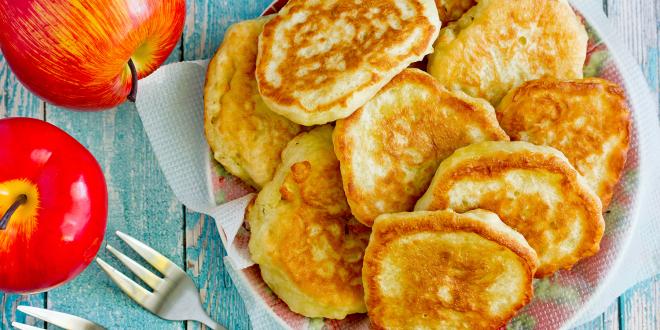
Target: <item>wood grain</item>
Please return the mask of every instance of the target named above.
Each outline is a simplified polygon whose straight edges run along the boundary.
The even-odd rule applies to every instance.
[[[650,86],[657,96],[660,89],[659,81],[658,52],[660,44],[658,32],[660,25],[660,3],[653,0],[609,0],[608,5],[609,16],[614,28],[618,31],[635,58],[641,66]],[[660,305],[658,301],[660,282],[660,275],[653,279],[646,281],[623,294],[620,298],[620,324],[622,329],[660,329],[660,320],[658,316]]]
[[[621,303],[620,309],[621,317],[621,329],[660,329],[660,274],[637,285],[620,297]]]
[[[47,106],[18,83],[0,55],[0,118],[10,116],[26,116],[46,119],[67,131],[89,148],[99,161],[108,180],[110,208],[106,241],[135,258],[140,259],[114,236],[114,230],[122,230],[146,242],[185,268],[199,286],[206,307],[214,318],[232,329],[250,329],[249,321],[243,304],[225,270],[222,259],[225,254],[213,219],[184,209],[173,196],[161,173],[134,107],[130,104],[102,113],[76,113]],[[194,329],[205,328],[194,322],[173,322],[163,321],[143,310],[123,295],[105,276],[96,265],[92,265],[74,281],[45,295],[21,296],[0,294],[0,329],[7,329],[14,318],[24,322],[24,316],[15,314],[16,306],[20,304],[43,306],[87,317],[113,329]],[[182,42],[169,58],[168,62],[210,58],[221,42],[227,27],[236,21],[257,17],[271,0],[189,0]],[[658,57],[660,18],[660,1],[648,0],[604,0],[603,7],[637,59],[641,63],[650,85],[658,92]],[[660,329],[658,314],[660,290],[660,276],[632,288],[611,305],[605,313],[578,329]],[[126,272],[107,252],[101,250],[100,257]]]
[[[604,313],[590,322],[588,322],[578,327],[574,328],[574,330],[590,330],[594,329],[611,330],[619,330],[619,315],[618,311],[619,307],[618,300],[615,300],[608,308]]]
[[[43,119],[44,113],[44,103],[25,89],[11,72],[9,68],[6,64],[4,56],[0,52],[0,118],[21,116],[19,117],[30,117]],[[8,329],[13,321],[23,322],[32,325],[43,326],[43,322],[37,322],[31,318],[26,319],[25,315],[16,312],[17,305],[27,305],[39,307],[45,307],[45,294],[29,295],[7,295],[0,292],[0,329]]]
[[[238,292],[225,269],[223,258],[226,254],[218,233],[215,222],[212,218],[193,212],[186,212],[186,264],[188,272],[193,278],[198,286],[205,306],[210,316],[230,329],[249,329],[249,322],[247,312]],[[186,329],[207,329],[196,322],[189,322]]]
[[[125,105],[102,113],[78,113],[47,106],[48,121],[62,128],[83,144],[94,154],[104,171],[108,187],[109,201],[108,227],[106,233],[106,242],[126,252],[131,250],[113,234],[118,230],[125,232],[145,242],[183,267],[182,207],[174,197],[161,172],[142,127],[138,114],[133,105]],[[111,328],[140,329],[145,323],[159,329],[183,329],[183,323],[174,323],[160,320],[140,308],[122,293],[107,277],[96,264],[92,264],[83,274],[70,283],[48,293],[48,308],[80,315]],[[103,248],[98,255],[125,273],[130,274]],[[141,259],[134,253],[126,253],[137,261]]]
[[[184,30],[184,45],[183,50],[184,60],[194,60],[210,58],[215,52],[222,41],[227,27],[238,21],[257,17],[273,0],[191,0],[187,2],[187,11],[186,22]]]
[[[210,311],[212,317],[225,325],[230,329],[250,329],[249,320],[243,303],[236,289],[224,268],[223,258],[226,254],[222,244],[213,219],[195,212],[186,212],[186,265],[188,271],[201,289],[205,307]],[[272,0],[255,0],[247,1],[237,0],[225,1],[203,0],[188,1],[186,23],[184,30],[183,60],[194,60],[211,58],[223,40],[226,29],[232,24],[239,21],[256,17],[270,4]],[[187,329],[193,329],[207,328],[195,322],[188,322]]]
[[[43,119],[44,113],[44,103],[38,98],[32,94],[24,87],[20,83],[16,77],[12,73],[9,67],[6,63],[4,56],[0,52],[0,118],[9,117],[30,117]]]
[[[171,191],[158,165],[134,105],[125,104],[117,108],[99,113],[72,112],[47,105],[47,120],[65,130],[89,149],[99,162],[104,171],[108,187],[109,199],[108,227],[106,231],[106,242],[123,251],[135,260],[142,260],[113,234],[118,230],[140,239],[183,267],[183,216],[182,207]],[[184,323],[161,320],[141,308],[121,292],[107,277],[96,264],[92,264],[83,274],[70,283],[49,293],[47,301],[48,308],[80,315],[113,329],[145,329],[145,324],[151,329],[184,329]],[[102,248],[98,256],[127,274],[131,273]],[[176,48],[169,60],[173,62],[180,60],[180,48]]]

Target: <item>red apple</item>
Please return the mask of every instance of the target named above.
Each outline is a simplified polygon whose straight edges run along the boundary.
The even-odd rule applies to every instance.
[[[0,0],[0,49],[13,72],[26,87],[46,101],[55,105],[80,110],[97,110],[111,108],[129,99],[133,100],[137,89],[137,79],[147,76],[163,63],[176,45],[183,29],[185,14],[185,0]]]
[[[59,128],[39,120],[24,118],[0,119],[0,291],[15,293],[30,293],[44,291],[64,283],[81,273],[93,259],[98,251],[104,237],[107,215],[107,192],[104,176],[94,157],[79,143]]]

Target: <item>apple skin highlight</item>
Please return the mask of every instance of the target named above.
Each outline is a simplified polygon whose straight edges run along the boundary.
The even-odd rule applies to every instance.
[[[0,0],[0,49],[13,73],[32,92],[51,104],[75,110],[92,111],[112,108],[126,101],[132,87],[132,77],[128,62],[132,58],[139,79],[147,76],[163,64],[178,42],[183,30],[186,4],[184,0],[28,0],[22,1]]]
[[[92,154],[73,138],[59,128],[39,120],[27,118],[0,119],[0,217],[11,214],[0,230],[0,291],[11,293],[32,293],[45,291],[69,281],[82,272],[93,260],[103,241],[107,220],[108,202],[106,182],[101,168]]]

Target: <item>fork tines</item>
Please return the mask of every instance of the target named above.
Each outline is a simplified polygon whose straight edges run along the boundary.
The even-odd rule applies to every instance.
[[[120,232],[115,233],[163,276],[158,276],[125,255],[113,247],[108,245],[107,249],[124,265],[147,285],[152,291],[146,289],[99,258],[96,259],[97,263],[120,288],[126,294],[144,308],[163,319],[170,320],[194,320],[205,324],[213,329],[225,329],[223,326],[212,320],[201,304],[199,292],[193,281],[184,270],[158,252],[138,240]]]
[[[186,273],[171,261],[155,250],[134,238],[118,231],[117,230],[116,235],[127,244],[145,260],[163,275],[167,277],[168,275]],[[121,289],[126,294],[131,298],[147,309],[151,309],[155,307],[152,299],[153,294],[98,257],[96,260],[99,265],[107,274]],[[107,249],[124,265],[136,275],[155,292],[164,284],[164,279],[156,275],[112,246],[107,245]]]

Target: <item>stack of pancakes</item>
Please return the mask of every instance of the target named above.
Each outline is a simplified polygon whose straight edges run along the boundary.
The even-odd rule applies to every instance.
[[[245,214],[251,230],[249,249],[266,283],[295,312],[310,317],[341,319],[350,314],[368,312],[373,328],[465,329],[501,327],[533,298],[532,278],[546,277],[598,252],[604,230],[603,211],[608,205],[625,163],[631,133],[629,112],[622,88],[606,80],[582,77],[588,39],[584,26],[565,0],[313,0],[290,0],[279,14],[235,24],[227,32],[224,41],[209,66],[205,91],[205,130],[215,157],[227,170],[260,191]],[[413,68],[428,55],[428,73]]]

